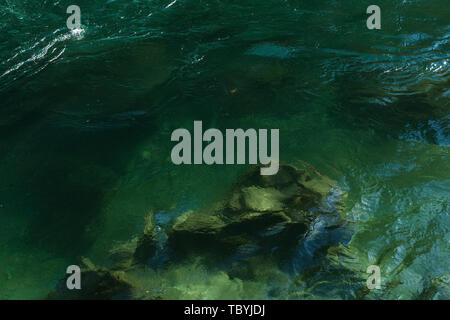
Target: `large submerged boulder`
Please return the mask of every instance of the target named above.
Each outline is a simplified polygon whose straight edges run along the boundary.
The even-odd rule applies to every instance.
[[[239,179],[224,200],[218,202],[208,208],[187,211],[163,228],[157,224],[157,217],[152,212],[146,217],[143,233],[127,242],[113,248],[109,253],[114,266],[107,269],[96,267],[86,259],[81,276],[88,290],[67,291],[64,280],[49,298],[67,298],[100,299],[125,298],[129,295],[145,299],[171,298],[186,295],[186,290],[193,285],[188,279],[177,280],[179,273],[192,268],[200,275],[206,273],[213,277],[219,277],[237,291],[243,290],[242,281],[248,281],[258,287],[266,285],[257,281],[262,271],[266,282],[285,278],[278,264],[312,231],[312,223],[318,216],[339,210],[339,200],[333,203],[335,211],[330,210],[330,204],[324,205],[334,189],[334,181],[322,175],[307,164],[303,164],[306,169],[299,169],[291,165],[281,164],[278,173],[272,176],[261,176],[259,167],[252,168]],[[212,269],[204,268],[208,264]],[[283,291],[288,289],[279,287]]]
[[[225,254],[245,245],[275,246],[281,239],[285,240],[284,233],[286,233],[296,241],[308,231],[311,219],[319,211],[320,205],[332,188],[332,181],[327,178],[287,164],[282,164],[277,175],[269,176],[261,176],[258,168],[254,168],[242,177],[225,201],[208,211],[189,211],[177,219],[172,228],[167,231],[169,244],[175,252],[187,252],[210,251]]]

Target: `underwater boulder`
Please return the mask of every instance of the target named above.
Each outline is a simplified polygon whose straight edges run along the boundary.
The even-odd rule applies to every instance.
[[[277,174],[273,175],[261,175],[260,172],[259,166],[252,167],[248,172],[244,173],[238,182],[238,188],[246,187],[250,186],[269,187],[274,187],[278,188],[283,187],[290,185],[294,183],[301,177],[306,174],[305,170],[295,168],[295,167],[290,165],[281,163],[278,170]]]
[[[200,252],[220,253],[225,256],[241,246],[258,244],[261,237],[260,233],[274,225],[281,224],[290,223],[291,219],[281,211],[276,212],[248,212],[240,215],[231,220],[223,219],[216,215],[207,216],[200,214],[193,214],[188,216],[184,222],[178,223],[168,232],[168,238],[170,247],[178,254],[190,254]]]
[[[224,255],[233,251],[242,246],[255,246],[262,245],[266,247],[274,246],[285,240],[292,239],[293,244],[308,231],[312,217],[317,213],[320,203],[331,189],[331,180],[319,175],[312,176],[305,170],[298,169],[290,165],[282,164],[277,175],[271,176],[261,176],[258,167],[253,168],[242,177],[225,202],[220,204],[210,211],[189,211],[178,218],[172,227],[167,232],[169,245],[177,253],[192,253],[200,251],[219,252]],[[312,208],[316,208],[315,213],[310,212]]]
[[[331,212],[322,206],[334,190],[333,181],[306,164],[302,170],[290,165],[281,164],[277,176],[261,176],[259,167],[255,166],[242,175],[236,184],[225,198],[201,210],[190,210],[177,217],[171,225],[163,229],[157,226],[155,215],[151,211],[145,220],[144,230],[142,234],[112,249],[109,254],[115,264],[111,269],[95,267],[88,259],[83,259],[82,278],[83,290],[67,290],[65,280],[61,281],[54,292],[47,297],[51,299],[118,299],[132,297],[143,299],[163,299],[177,297],[195,297],[204,295],[204,287],[211,284],[203,284],[195,295],[189,289],[207,274],[212,276],[218,275],[235,290],[241,290],[244,282],[262,292],[269,289],[268,296],[288,295],[289,285],[288,276],[281,267],[284,261],[289,261],[301,242],[311,233],[313,223],[318,217]],[[186,279],[184,271],[193,269],[192,278]],[[170,259],[170,263],[157,264],[166,259]],[[220,297],[220,292],[213,295]]]
[[[293,166],[285,164],[281,164],[277,175],[267,176],[260,175],[258,168],[254,168],[243,176],[228,201],[228,209],[233,212],[242,210],[261,211],[285,211],[289,216],[294,215],[301,211],[305,212],[319,205],[330,193],[335,182],[329,178],[320,174],[313,168],[309,168],[310,173],[306,170],[297,168]]]
[[[283,201],[288,197],[281,192],[273,188],[261,188],[253,186],[251,187],[241,189],[242,195],[242,200],[245,206],[245,209],[256,211],[264,212],[269,211],[281,211],[284,207]]]
[[[190,250],[199,250],[212,243],[220,244],[220,236],[226,224],[221,217],[200,211],[189,211],[178,218],[173,226],[167,233],[170,246],[178,251]]]

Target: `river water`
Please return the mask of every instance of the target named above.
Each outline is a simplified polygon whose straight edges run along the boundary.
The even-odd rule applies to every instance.
[[[303,160],[331,178],[347,193],[342,217],[350,227],[347,234],[336,237],[318,225],[317,235],[306,241],[284,269],[290,280],[290,290],[276,290],[277,277],[268,289],[261,285],[236,289],[234,281],[202,269],[191,280],[192,290],[174,298],[272,298],[283,299],[358,298],[346,273],[331,268],[328,261],[314,262],[327,240],[352,252],[346,267],[364,273],[369,264],[381,267],[383,288],[366,294],[365,298],[404,299],[449,299],[450,241],[449,197],[450,193],[450,54],[450,14],[447,0],[377,0],[382,12],[382,30],[368,30],[366,9],[371,3],[363,1],[266,0],[262,1],[146,0],[50,1],[0,0],[0,299],[43,299],[65,275],[66,267],[84,255],[102,266],[111,247],[143,231],[143,218],[151,211],[168,217],[221,199],[246,166],[175,166],[170,162],[171,132],[177,128],[193,128],[193,120],[202,120],[204,128],[280,128],[280,160],[293,164]],[[66,8],[73,3],[81,8],[81,32],[71,32],[66,26]],[[291,285],[302,282],[295,291]]]

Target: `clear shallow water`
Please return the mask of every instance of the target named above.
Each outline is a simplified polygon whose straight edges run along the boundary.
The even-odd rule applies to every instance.
[[[198,265],[191,280],[198,285],[187,298],[220,298],[224,291],[233,298],[357,298],[345,273],[332,272],[328,262],[320,262],[317,269],[304,273],[315,263],[314,255],[327,240],[347,245],[358,262],[349,262],[349,269],[364,271],[368,264],[380,264],[384,290],[369,293],[365,298],[449,298],[448,275],[450,262],[449,245],[449,96],[449,64],[450,28],[446,1],[378,1],[382,11],[382,31],[370,31],[365,28],[366,6],[358,1],[264,1],[263,5],[248,1],[158,1],[78,1],[82,14],[83,35],[73,35],[65,28],[67,1],[0,1],[0,294],[0,298],[43,298],[65,274],[65,268],[83,255],[102,265],[110,248],[142,231],[144,218],[150,210],[168,216],[221,199],[245,167],[176,167],[170,163],[170,132],[179,127],[191,128],[193,120],[202,120],[205,128],[280,128],[280,158],[287,162],[306,161],[335,180],[348,194],[342,216],[352,225],[350,235],[335,237],[323,231],[303,244],[287,268],[290,279],[303,279],[297,291],[275,293],[259,285],[247,290],[237,289],[232,281]],[[178,274],[183,268],[168,270],[170,278],[181,283]],[[431,283],[435,278],[445,279],[437,287]],[[287,280],[275,277],[281,287]]]

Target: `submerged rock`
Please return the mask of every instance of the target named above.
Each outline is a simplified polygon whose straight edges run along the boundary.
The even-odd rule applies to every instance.
[[[242,194],[241,197],[243,202],[246,209],[250,210],[266,212],[267,211],[280,211],[285,207],[282,201],[286,199],[286,195],[277,190],[273,188],[261,188],[253,186],[251,187],[241,189]]]
[[[115,266],[110,269],[98,268],[88,262],[82,272],[82,278],[86,290],[70,291],[66,289],[63,281],[49,298],[59,298],[108,299],[125,297],[131,293],[135,297],[147,299],[204,296],[203,289],[195,294],[187,289],[197,284],[190,283],[188,279],[177,279],[180,271],[193,267],[200,274],[207,274],[222,279],[226,285],[236,292],[244,292],[243,281],[247,281],[250,286],[262,291],[269,283],[276,288],[267,295],[286,294],[289,284],[288,275],[283,272],[279,265],[311,230],[313,220],[321,214],[327,214],[331,211],[322,206],[332,190],[334,182],[305,164],[306,169],[299,169],[291,165],[281,164],[277,176],[260,176],[260,167],[254,167],[241,177],[224,200],[202,210],[191,210],[181,215],[164,231],[156,225],[154,213],[150,213],[146,219],[143,233],[127,242],[116,247],[110,253]],[[157,266],[157,262],[168,255],[170,263],[161,267]],[[264,274],[264,280],[260,280],[260,274]]]
[[[286,239],[285,234],[296,241],[308,231],[312,214],[311,209],[316,208],[316,213],[320,203],[331,189],[331,180],[319,176],[313,177],[305,170],[301,170],[289,165],[283,164],[280,168],[278,174],[273,176],[261,176],[258,168],[254,168],[244,175],[223,205],[219,206],[210,212],[191,211],[179,217],[168,233],[169,244],[175,252],[190,252],[207,251],[225,254],[245,245],[264,245],[264,247],[273,246]],[[270,229],[278,229],[274,237],[270,237]]]

